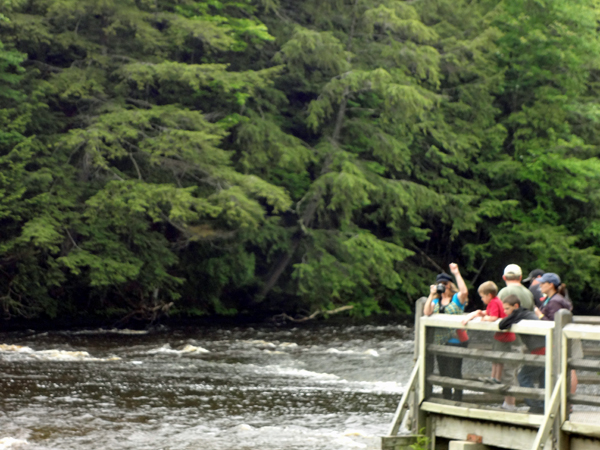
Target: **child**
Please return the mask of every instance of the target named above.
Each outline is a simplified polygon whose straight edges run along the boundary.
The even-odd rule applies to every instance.
[[[486,281],[480,285],[478,292],[482,301],[486,306],[485,312],[481,310],[474,311],[465,318],[462,322],[464,325],[476,317],[481,317],[483,321],[487,321],[494,322],[499,319],[506,317],[501,300],[497,297],[498,289],[496,284],[491,281]],[[514,333],[507,333],[497,332],[494,336],[494,344],[492,350],[503,352],[511,352],[511,342],[515,341],[516,337]],[[500,385],[503,371],[503,364],[495,362],[492,365],[491,381]]]
[[[503,330],[523,320],[538,320],[535,313],[520,307],[520,300],[514,295],[509,295],[503,301],[504,310],[507,316],[499,322],[499,329]],[[545,387],[545,368],[543,367],[525,365],[521,369],[518,374],[519,385],[523,387],[534,387],[534,382],[538,381],[540,389]],[[542,336],[521,334],[521,339],[531,354],[541,355],[545,355],[545,338]],[[530,413],[539,414],[543,414],[544,410],[544,405],[542,400],[525,399],[525,401],[530,407]]]
[[[481,317],[483,321],[488,321],[493,322],[506,316],[502,302],[497,296],[498,290],[497,286],[493,281],[488,281],[481,284],[478,291],[482,301],[486,306],[485,313],[481,310],[474,311],[461,322],[465,325],[474,318]],[[494,340],[492,350],[502,352],[511,352],[511,343],[515,341],[516,337],[514,333],[497,332],[494,336]],[[502,363],[492,362],[492,369],[491,378],[482,381],[489,381],[500,385],[503,381],[510,385],[514,377],[514,372],[510,379],[504,380],[502,378],[504,366]],[[515,397],[507,396],[502,407],[508,410],[515,410]]]

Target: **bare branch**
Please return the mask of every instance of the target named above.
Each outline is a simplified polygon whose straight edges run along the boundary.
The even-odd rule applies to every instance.
[[[331,315],[339,313],[345,311],[353,309],[355,305],[347,305],[331,310],[323,310],[314,312],[308,316],[296,319],[284,313],[275,316],[271,319],[278,322],[287,320],[298,323],[305,322],[313,319],[317,317],[322,314],[325,315]]]
[[[136,161],[131,152],[130,151],[129,156],[134,165],[138,175],[138,179],[140,180],[143,180],[143,178],[139,167]]]

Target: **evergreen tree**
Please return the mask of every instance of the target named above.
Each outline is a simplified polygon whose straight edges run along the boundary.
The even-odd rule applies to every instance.
[[[520,207],[507,215],[510,220],[497,235],[507,252],[520,252],[524,261],[560,273],[571,288],[571,293],[577,298],[596,275],[600,266],[596,231],[598,218],[598,191],[600,171],[597,141],[583,130],[595,128],[595,87],[593,83],[597,73],[600,44],[597,33],[598,9],[595,1],[532,1],[510,0],[502,3],[500,8],[494,12],[493,21],[503,34],[499,42],[499,64],[505,74],[502,91],[497,100],[503,112],[499,120],[508,130],[503,155],[495,161],[489,172],[495,178],[503,179],[502,196],[519,201]]]
[[[278,68],[233,72],[213,54],[242,51],[247,45],[272,40],[263,25],[245,17],[252,7],[234,2],[181,2],[141,3],[130,1],[38,0],[17,5],[11,21],[3,25],[5,37],[28,57],[28,75],[50,108],[33,121],[29,133],[48,156],[42,208],[19,218],[12,212],[15,229],[14,241],[30,248],[30,252],[21,252],[10,242],[5,250],[14,263],[20,288],[12,286],[19,298],[42,295],[27,290],[34,283],[55,302],[44,309],[52,315],[65,299],[88,304],[85,293],[104,309],[152,314],[179,297],[179,286],[183,281],[173,268],[178,259],[175,250],[189,242],[257,227],[264,219],[266,208],[278,213],[290,205],[285,191],[254,176],[241,174],[232,167],[231,153],[221,148],[230,128],[241,120],[240,113],[258,92],[268,87]],[[74,294],[49,293],[50,287],[63,284],[68,276],[84,294],[83,302]]]
[[[190,314],[311,313],[351,305],[356,316],[389,311],[408,312],[412,301],[425,293],[434,275],[456,261],[472,287],[487,279],[498,280],[507,262],[556,271],[568,282],[575,304],[584,291],[591,302],[600,295],[592,282],[599,272],[599,135],[597,115],[599,42],[597,35],[598,7],[593,0],[509,0],[495,1],[301,0],[163,0],[156,2],[125,0],[5,0],[0,8],[0,301],[5,315],[40,316],[103,314],[152,318],[167,310]]]

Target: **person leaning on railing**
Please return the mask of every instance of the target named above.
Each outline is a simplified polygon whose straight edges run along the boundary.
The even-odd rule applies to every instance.
[[[452,281],[452,277],[445,273],[437,274],[436,283],[430,286],[430,292],[424,306],[424,314],[428,316],[435,313],[452,314],[463,314],[468,297],[468,290],[457,265],[453,263],[448,266],[456,281],[456,285]],[[436,328],[434,338],[434,343],[440,345],[446,345],[460,347],[467,347],[468,338],[464,330]],[[462,378],[462,358],[454,358],[441,355],[437,355],[438,366],[440,375],[460,379]],[[458,401],[462,401],[462,390],[454,389],[454,394],[451,387],[443,387],[443,398]]]
[[[539,284],[541,291],[545,296],[542,300],[541,307],[534,310],[537,317],[541,320],[554,321],[554,317],[557,311],[561,309],[566,309],[572,312],[573,306],[568,297],[568,293],[565,284],[561,282],[560,277],[555,273],[545,273],[539,280]],[[583,357],[582,343],[578,338],[571,341],[571,357],[579,359]],[[571,393],[575,393],[578,383],[577,375],[574,369],[571,372],[571,384],[570,389]]]
[[[520,298],[512,294],[503,299],[503,306],[507,316],[499,322],[498,326],[500,330],[504,330],[508,329],[514,324],[518,323],[523,320],[538,320],[536,313],[520,306]],[[533,388],[536,381],[542,390],[545,386],[545,367],[534,366],[525,364],[520,369],[517,377],[520,386],[524,387]],[[530,353],[536,355],[545,355],[546,351],[544,337],[535,335],[521,334],[520,337]],[[544,412],[544,402],[540,400],[526,398],[525,401],[530,407],[529,413],[540,414]]]

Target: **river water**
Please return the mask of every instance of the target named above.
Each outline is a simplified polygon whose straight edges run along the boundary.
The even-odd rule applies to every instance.
[[[380,449],[379,437],[385,434],[412,368],[413,349],[412,330],[402,325],[362,326],[317,326],[289,328],[179,328],[146,332],[107,330],[36,333],[32,331],[0,334],[0,449],[108,449],[113,450],[174,449],[231,450],[295,450]]]

